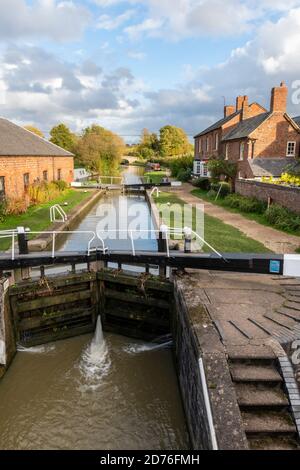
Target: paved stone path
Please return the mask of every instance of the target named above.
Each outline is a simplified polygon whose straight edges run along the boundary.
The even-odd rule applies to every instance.
[[[185,293],[185,297],[192,299],[195,306],[204,305],[218,330],[224,344],[230,345],[257,346],[266,344],[272,339],[283,345],[291,342],[296,339],[300,338],[300,279],[285,278],[281,276],[273,277],[269,275],[246,274],[214,271],[199,271],[187,270],[187,274],[180,279],[180,283]]]
[[[294,253],[296,249],[300,247],[300,237],[288,234],[260,224],[255,221],[250,220],[237,213],[233,213],[223,208],[201,199],[191,194],[191,190],[196,189],[191,185],[185,182],[182,187],[175,191],[181,199],[190,204],[204,204],[205,212],[206,214],[217,218],[227,224],[231,225],[239,230],[249,237],[260,242],[273,252],[278,253]],[[173,187],[171,192],[175,192]]]

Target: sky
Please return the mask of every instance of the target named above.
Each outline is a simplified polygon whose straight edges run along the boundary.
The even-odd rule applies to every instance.
[[[135,142],[144,127],[156,133],[162,125],[170,124],[182,127],[191,137],[223,116],[223,104],[234,104],[237,94],[249,95],[250,101],[257,101],[269,109],[270,89],[284,80],[289,87],[288,112],[293,116],[300,115],[300,0],[0,0],[0,115],[20,124],[34,124],[47,135],[51,126],[64,121],[75,133],[93,123],[99,124],[123,136],[127,142]]]

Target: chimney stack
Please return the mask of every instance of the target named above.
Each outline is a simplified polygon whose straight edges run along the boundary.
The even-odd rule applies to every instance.
[[[232,105],[228,105],[224,107],[224,118],[225,118],[235,113],[235,106]]]
[[[248,100],[248,95],[247,97],[245,94],[244,99],[242,106],[242,120],[248,119],[250,116],[250,110]]]
[[[245,99],[245,96],[238,96],[236,99],[236,111],[242,110],[243,103]]]
[[[280,86],[278,87],[274,87],[272,90],[271,94],[271,98],[270,111],[273,112],[280,112],[285,113],[286,111],[287,105],[288,89],[284,82],[281,82]]]

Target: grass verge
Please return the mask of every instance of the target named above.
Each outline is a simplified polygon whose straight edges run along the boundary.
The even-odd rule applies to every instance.
[[[251,213],[243,211],[237,208],[232,208],[227,206],[225,199],[220,198],[216,200],[212,198],[207,195],[207,191],[200,189],[195,189],[190,192],[199,198],[218,206],[223,208],[229,212],[236,213],[240,214],[247,219],[255,221],[262,225],[267,226],[279,231],[293,235],[299,236],[299,245],[300,243],[300,235],[299,230],[284,230],[277,227],[268,222],[263,214],[255,213],[251,212]]]
[[[239,230],[225,223],[214,217],[204,214],[204,237],[207,242],[217,250],[221,252],[234,253],[234,252],[249,253],[270,253],[269,249],[259,242],[248,237]],[[159,209],[164,204],[175,204],[174,213],[182,213],[181,209],[185,202],[172,193],[162,192],[159,197],[154,199]],[[196,215],[194,212],[191,220],[185,220],[185,225],[195,228]],[[208,247],[204,246],[202,251],[207,252],[211,251]],[[173,223],[171,219],[171,227]]]
[[[153,183],[157,184],[162,182],[162,179],[167,176],[166,172],[160,171],[161,172],[153,171],[151,172],[146,172],[144,175],[145,178],[147,178],[147,177],[151,179]]]
[[[49,213],[50,207],[56,204],[61,204],[63,207],[66,213],[68,213],[75,207],[90,196],[92,193],[70,189],[58,197],[47,203],[29,207],[26,213],[18,215],[8,215],[0,224],[0,230],[12,229],[21,226],[28,227],[33,231],[42,231],[47,229],[51,225]],[[5,250],[9,248],[11,244],[11,239],[0,239],[0,250]],[[64,207],[64,203],[68,203],[68,205]]]

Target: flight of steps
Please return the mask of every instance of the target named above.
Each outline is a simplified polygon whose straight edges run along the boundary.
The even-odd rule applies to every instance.
[[[284,450],[299,449],[299,444],[297,429],[290,411],[290,404],[284,386],[283,378],[278,371],[278,361],[271,352],[255,352],[255,348],[250,355],[235,352],[229,355],[229,364],[232,378],[235,388],[244,426],[250,449],[273,450]]]

